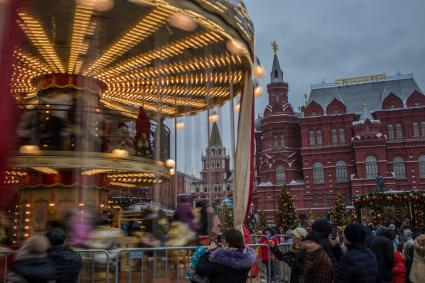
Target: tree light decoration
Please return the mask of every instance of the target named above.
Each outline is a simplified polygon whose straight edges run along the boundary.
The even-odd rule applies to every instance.
[[[175,175],[175,169],[173,168],[171,168],[170,171],[169,171],[171,176]]]
[[[195,20],[190,16],[186,14],[181,12],[178,12],[171,15],[168,21],[170,25],[174,27],[185,31],[190,32],[194,31],[197,27],[197,24]]]

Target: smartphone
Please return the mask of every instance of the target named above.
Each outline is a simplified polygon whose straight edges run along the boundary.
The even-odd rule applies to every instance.
[[[217,237],[217,243],[222,243],[222,236],[223,238],[222,234],[218,234]]]

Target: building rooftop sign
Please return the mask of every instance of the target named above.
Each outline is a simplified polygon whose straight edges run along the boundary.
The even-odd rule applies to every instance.
[[[337,79],[335,82],[336,85],[348,85],[366,83],[373,82],[384,81],[388,78],[387,77],[385,73],[381,74],[379,74],[366,76],[354,77],[349,78]]]

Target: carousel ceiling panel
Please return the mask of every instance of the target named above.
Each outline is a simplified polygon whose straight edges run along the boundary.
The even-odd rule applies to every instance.
[[[243,73],[252,67],[253,49],[253,27],[243,4],[234,5],[224,0],[213,1],[199,0],[186,1],[136,0],[115,0],[112,8],[106,11],[98,11],[94,0],[80,1],[66,0],[26,0],[19,10],[19,25],[23,34],[21,43],[15,49],[16,60],[12,82],[12,94],[21,102],[35,101],[39,87],[38,82],[47,76],[66,74],[95,79],[102,83],[102,92],[98,94],[105,106],[112,109],[137,114],[137,106],[146,106],[147,110],[162,111],[164,115],[177,115],[205,109],[213,105],[222,103],[229,99],[229,83],[234,84],[234,89],[240,90],[243,79]],[[190,31],[171,23],[171,19],[177,15],[183,15],[195,24],[195,28]],[[228,43],[237,42],[238,52],[228,52]]]

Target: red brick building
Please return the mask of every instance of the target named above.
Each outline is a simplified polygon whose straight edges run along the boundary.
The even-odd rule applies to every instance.
[[[394,76],[378,75],[338,80],[333,84],[313,85],[307,103],[298,114],[288,102],[288,83],[284,81],[282,70],[275,51],[270,83],[267,87],[269,103],[264,111],[264,115],[256,120],[256,187],[252,200],[258,209],[265,210],[268,219],[274,219],[277,200],[282,185],[287,184],[295,200],[296,208],[299,214],[306,214],[310,207],[316,215],[322,214],[333,205],[337,192],[341,193],[350,204],[352,195],[375,191],[376,185],[375,178],[380,175],[385,179],[386,190],[410,190],[425,189],[425,97],[411,74]]]

